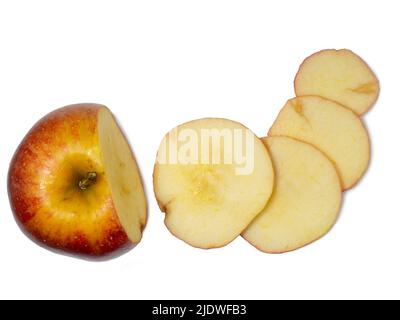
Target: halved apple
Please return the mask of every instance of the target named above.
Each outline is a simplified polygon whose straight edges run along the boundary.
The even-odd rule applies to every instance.
[[[270,197],[273,187],[274,174],[272,164],[267,150],[261,141],[249,130],[239,123],[224,119],[201,119],[184,124],[171,131],[164,139],[158,152],[157,161],[154,170],[154,190],[161,210],[166,213],[165,225],[174,235],[192,246],[205,249],[221,247],[233,241],[265,206]]]
[[[267,206],[242,234],[247,241],[261,251],[269,253],[283,253],[300,248],[320,238],[330,230],[336,221],[341,204],[342,196],[339,177],[332,163],[316,148],[308,144],[286,137],[268,137],[263,140],[270,152],[275,169],[276,181],[273,194]]]
[[[75,254],[90,256],[102,256],[118,250],[125,250],[140,241],[146,220],[146,201],[139,171],[130,147],[112,114],[106,107],[94,104],[81,104],[61,108],[49,114],[36,124],[21,143],[12,161],[9,172],[9,187],[10,201],[16,217],[22,228],[36,241],[45,246]]]
[[[348,189],[355,185],[363,175],[368,167],[370,156],[370,144],[367,130],[362,123],[359,117],[351,110],[329,100],[314,96],[308,96],[304,97],[298,97],[288,101],[279,114],[269,132],[269,136],[288,136],[312,144],[326,154],[336,167],[341,178],[343,189]]]
[[[300,67],[295,79],[295,91],[297,96],[311,95],[315,95],[330,99],[340,103],[350,108],[359,115],[365,113],[377,100],[379,93],[379,84],[376,77],[370,68],[358,55],[347,49],[337,50],[330,49],[318,52],[305,59]]]

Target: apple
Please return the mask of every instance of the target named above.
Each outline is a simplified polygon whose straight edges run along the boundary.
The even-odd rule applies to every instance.
[[[319,149],[326,154],[336,167],[341,178],[343,189],[346,190],[352,187],[361,179],[368,167],[370,158],[370,145],[368,133],[359,117],[352,111],[335,102],[314,96],[305,96],[289,100],[283,108],[269,131],[269,136],[288,136],[311,144]]]
[[[379,93],[379,82],[370,67],[357,55],[351,51],[346,49],[338,50],[331,49],[318,52],[305,59],[299,69],[294,82],[296,96],[315,95],[336,101],[351,109],[359,115],[363,114],[369,110],[377,100]]]
[[[336,221],[341,205],[342,194],[339,178],[334,166],[324,154],[309,144],[286,137],[268,137],[263,140],[270,152],[275,170],[276,180],[273,194],[268,204],[265,208],[242,234],[244,239],[261,251],[269,253],[284,253],[298,249],[320,238],[330,230]]]
[[[224,119],[200,119],[183,124],[172,130],[163,140],[159,150],[153,176],[154,190],[160,209],[166,213],[165,224],[172,234],[194,247],[207,249],[225,246],[239,236],[242,232],[265,206],[271,196],[274,180],[274,172],[268,152],[261,140],[243,125],[233,121]]]
[[[20,144],[10,165],[8,182],[10,203],[17,221],[25,233],[37,243],[60,252],[86,257],[102,257],[123,252],[140,242],[147,215],[146,200],[138,167],[129,145],[111,112],[105,106],[94,104],[78,104],[65,107],[52,112],[43,118],[33,127]]]

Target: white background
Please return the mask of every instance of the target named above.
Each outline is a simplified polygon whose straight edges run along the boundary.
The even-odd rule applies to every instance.
[[[22,0],[0,1],[0,131],[1,141],[0,164],[0,298],[92,298],[171,299],[224,298],[229,299],[306,298],[400,298],[400,178],[399,125],[400,59],[398,1],[217,1],[142,1]],[[152,169],[159,142],[166,132],[182,122],[203,117],[222,117],[240,121],[261,136],[265,134],[285,101],[294,95],[292,81],[299,65],[306,56],[323,48],[349,48],[363,57],[375,71],[381,83],[381,96],[376,106],[364,117],[373,143],[373,158],[367,175],[358,186],[346,194],[341,217],[333,231],[320,241],[296,252],[280,255],[269,255],[259,252],[240,238],[225,248],[207,251],[193,248],[173,237],[165,227],[152,192]],[[148,225],[141,243],[136,249],[117,259],[106,262],[89,262],[52,253],[35,245],[22,234],[13,219],[7,196],[6,178],[9,162],[19,142],[37,120],[55,108],[77,102],[96,102],[108,105],[117,116],[129,137],[144,176],[150,208]]]

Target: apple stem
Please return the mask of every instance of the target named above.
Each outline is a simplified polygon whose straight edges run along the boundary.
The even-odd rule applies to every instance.
[[[85,190],[87,189],[96,182],[97,178],[97,173],[95,172],[88,172],[85,178],[84,178],[80,180],[78,185],[81,190]]]

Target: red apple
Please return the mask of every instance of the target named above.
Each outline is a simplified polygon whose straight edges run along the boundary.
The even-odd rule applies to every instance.
[[[35,125],[23,140],[16,152],[10,166],[8,183],[10,202],[17,221],[23,230],[38,243],[54,249],[69,253],[91,257],[100,257],[113,253],[122,252],[140,242],[147,215],[147,205],[139,171],[133,153],[112,114],[106,107],[95,104],[80,104],[65,107],[48,114]]]

